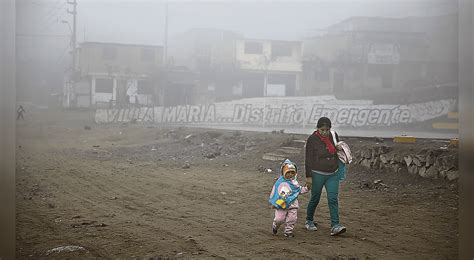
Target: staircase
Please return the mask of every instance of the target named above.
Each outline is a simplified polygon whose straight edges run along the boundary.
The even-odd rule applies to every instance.
[[[278,161],[280,162],[286,159],[291,157],[295,157],[296,155],[300,155],[304,149],[305,144],[305,140],[299,140],[295,139],[288,145],[290,146],[284,146],[280,147],[273,152],[265,153],[262,158],[262,159],[270,161]]]

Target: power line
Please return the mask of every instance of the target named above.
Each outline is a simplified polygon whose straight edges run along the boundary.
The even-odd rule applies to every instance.
[[[63,6],[64,8],[65,3],[62,4],[62,5],[55,9],[56,10],[47,17],[43,22],[43,24],[49,23],[48,24],[47,26],[49,30],[49,27],[54,23],[55,19],[54,21],[55,17],[57,22],[58,18],[58,16],[60,11],[62,11]]]
[[[40,23],[42,24],[48,21],[50,21],[49,20],[54,12],[62,7],[66,3],[62,2],[64,3],[60,6],[59,5],[61,1],[65,1],[63,0],[57,0],[54,5],[47,13],[43,18]]]

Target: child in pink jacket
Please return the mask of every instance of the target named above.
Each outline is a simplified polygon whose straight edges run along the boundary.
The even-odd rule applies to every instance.
[[[273,235],[276,235],[280,226],[285,223],[284,235],[287,237],[294,237],[293,230],[297,220],[297,210],[299,207],[298,199],[299,194],[303,194],[308,192],[308,188],[305,186],[300,186],[297,180],[297,166],[287,158],[283,163],[281,169],[281,175],[275,183],[272,189],[269,200],[275,210],[275,215],[272,227],[272,231]]]

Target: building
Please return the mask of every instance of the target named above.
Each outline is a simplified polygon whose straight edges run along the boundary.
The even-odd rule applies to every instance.
[[[173,66],[187,68],[195,74],[196,78],[196,84],[193,89],[181,90],[175,90],[178,92],[192,92],[192,99],[187,100],[188,104],[196,104],[227,100],[232,97],[232,87],[238,83],[238,68],[235,57],[236,53],[235,51],[237,39],[241,38],[241,35],[232,31],[216,29],[202,28],[195,28],[179,35],[170,41],[168,62]]]
[[[300,87],[300,79],[302,70],[301,55],[301,42],[295,41],[285,41],[254,39],[239,39],[236,44],[236,60],[239,65],[241,81],[239,85],[234,87],[233,92],[234,96],[241,97],[283,96],[292,96],[297,95]]]
[[[111,43],[97,42],[83,42],[79,47],[77,52],[78,58],[78,62],[77,66],[78,74],[73,88],[72,99],[77,107],[92,107],[138,105],[153,105],[157,99],[157,85],[159,87],[157,75],[159,70],[162,65],[162,46]]]
[[[399,91],[428,86],[435,84],[453,83],[457,76],[457,55],[457,37],[452,33],[456,31],[455,15],[444,17],[418,18],[405,18],[401,19],[372,17],[353,17],[327,28],[324,34],[304,40],[303,55],[303,92],[307,95],[325,94],[329,93],[334,94],[357,96],[361,94],[391,93],[395,90]]]
[[[258,39],[246,39],[241,35],[232,31],[213,29],[193,29],[176,38],[170,46],[170,59],[174,65],[187,67],[197,75],[197,85],[193,92],[193,100],[189,102],[200,103],[205,103],[230,100],[248,97],[277,96],[296,96],[300,86],[300,79],[302,70],[301,59],[301,42],[293,41],[282,41]]]

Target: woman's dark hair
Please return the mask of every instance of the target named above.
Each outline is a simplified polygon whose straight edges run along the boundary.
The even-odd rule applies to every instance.
[[[329,128],[331,128],[331,122],[329,118],[325,117],[321,117],[321,119],[320,117],[317,123],[317,128],[321,128],[321,127],[325,126]]]

